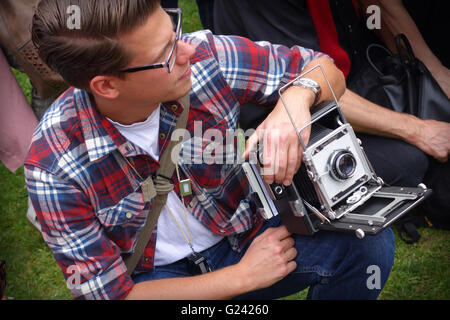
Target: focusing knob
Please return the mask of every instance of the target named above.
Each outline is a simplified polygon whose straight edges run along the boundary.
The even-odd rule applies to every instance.
[[[427,186],[425,184],[421,183],[417,186],[419,187],[423,189],[423,190],[427,190]]]
[[[363,239],[365,236],[365,232],[361,229],[359,228],[356,230],[355,231],[356,236],[360,239]]]

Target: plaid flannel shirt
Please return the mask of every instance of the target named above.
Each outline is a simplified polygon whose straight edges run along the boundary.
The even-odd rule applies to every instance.
[[[160,165],[140,148],[125,139],[109,121],[97,111],[90,96],[84,91],[70,87],[49,109],[36,129],[25,165],[25,174],[28,191],[42,228],[43,237],[61,268],[74,297],[78,299],[119,299],[125,297],[133,286],[132,278],[127,275],[122,256],[132,253],[153,201],[144,203],[138,176],[123,159],[122,154],[135,166],[143,178],[154,173]],[[183,40],[195,46],[195,54],[191,60],[192,75],[191,104],[187,127],[191,137],[184,141],[179,165],[182,177],[191,179],[194,193],[184,199],[194,216],[215,233],[226,236],[236,251],[256,233],[262,223],[260,216],[256,214],[249,195],[249,185],[239,164],[210,163],[208,155],[216,157],[228,156],[214,148],[215,154],[206,151],[213,135],[230,133],[237,128],[240,105],[250,103],[273,106],[278,99],[277,89],[298,75],[308,62],[323,55],[300,47],[289,48],[262,42],[256,44],[244,38],[227,36],[213,36],[210,32],[203,31],[183,36]],[[165,150],[183,106],[177,102],[162,103],[160,119],[159,144],[160,153]],[[157,231],[155,230],[134,273],[152,270]],[[211,135],[198,133],[199,124],[202,130],[215,129]]]

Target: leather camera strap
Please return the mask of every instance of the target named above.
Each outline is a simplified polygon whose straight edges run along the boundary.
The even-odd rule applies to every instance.
[[[136,267],[140,260],[156,225],[160,214],[163,207],[166,203],[168,193],[173,190],[173,185],[170,180],[175,169],[175,165],[178,158],[172,161],[171,156],[176,145],[180,145],[180,141],[171,140],[159,159],[160,167],[157,171],[154,181],[151,175],[143,181],[142,188],[145,201],[149,201],[154,197],[154,203],[147,217],[147,220],[139,235],[135,249],[133,253],[125,258],[124,261],[127,267],[127,272],[130,276]],[[183,105],[184,109],[177,121],[176,129],[186,128],[190,104],[189,93],[178,101]],[[177,156],[180,154],[177,151]]]

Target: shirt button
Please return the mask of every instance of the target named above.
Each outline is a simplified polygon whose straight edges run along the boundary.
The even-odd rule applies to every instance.
[[[145,257],[144,260],[147,264],[149,262],[149,258],[147,257]]]
[[[221,229],[220,228],[220,233],[224,234],[225,232],[225,230]]]
[[[129,219],[130,219],[134,216],[133,215],[131,212],[127,212],[126,214],[126,218]]]
[[[178,106],[174,104],[171,106],[171,110],[174,112],[176,112],[178,110]]]
[[[162,133],[159,135],[160,139],[165,139],[166,137],[167,136],[163,133]]]

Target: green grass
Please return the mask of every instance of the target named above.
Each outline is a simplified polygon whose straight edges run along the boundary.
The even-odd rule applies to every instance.
[[[421,238],[418,243],[411,245],[406,244],[396,236],[396,248],[395,261],[393,269],[387,285],[383,291],[380,298],[385,299],[450,299],[450,233],[447,231],[425,228],[419,230],[421,234]]]
[[[15,76],[29,104],[30,102],[31,104],[31,95],[32,87],[29,79],[25,74],[21,72],[16,69],[13,68],[11,69]]]
[[[27,193],[24,182],[23,168],[18,169],[16,173],[10,172],[0,163],[0,258],[7,261],[7,285],[6,296],[15,299],[73,299],[65,284],[61,271],[39,232],[32,227],[26,219],[27,203]],[[379,299],[450,299],[450,232],[432,229],[419,229],[423,239],[413,245],[408,245],[396,237],[396,246],[395,263],[389,279]],[[194,0],[182,0],[179,5],[183,10],[183,32],[191,32],[202,28]],[[14,71],[19,83],[30,101],[31,86],[27,77],[22,73]],[[306,299],[306,290],[297,294],[284,298],[293,300]]]
[[[194,0],[179,0],[179,7],[182,9],[183,13],[183,23],[182,27],[183,29],[183,33],[188,33],[196,31],[202,29],[202,25],[200,19],[198,11],[198,9]]]
[[[23,168],[18,169],[16,173],[11,173],[4,166],[0,164],[0,258],[6,261],[7,267],[7,285],[6,296],[16,299],[70,299],[71,295],[66,286],[60,268],[56,263],[51,252],[43,240],[41,234],[28,223],[26,216],[28,196],[24,181]]]

